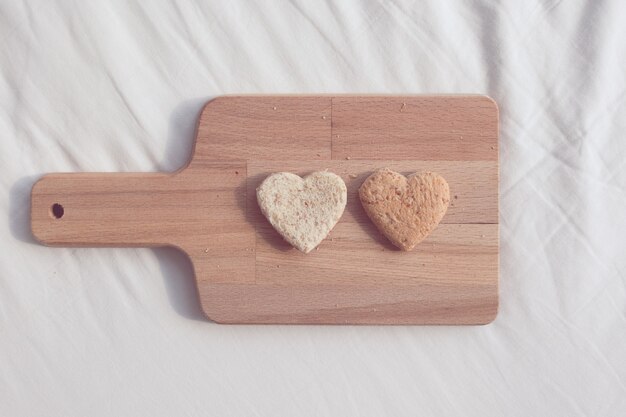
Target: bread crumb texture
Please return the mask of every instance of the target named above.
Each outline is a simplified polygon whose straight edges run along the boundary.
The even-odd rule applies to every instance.
[[[363,207],[368,216],[381,232],[396,246],[405,251],[411,250],[434,230],[446,213],[450,200],[450,192],[448,184],[442,176],[432,172],[417,173],[406,177],[385,167],[369,176],[359,188],[359,196]]]
[[[257,189],[257,200],[263,214],[278,233],[290,244],[304,253],[308,253],[319,245],[337,223],[341,217],[345,208],[347,199],[347,189],[343,180],[336,174],[326,171],[319,171],[302,178],[292,173],[284,172],[274,173],[268,176]]]

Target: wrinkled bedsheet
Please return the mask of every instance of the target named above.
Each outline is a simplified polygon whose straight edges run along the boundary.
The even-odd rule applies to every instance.
[[[76,2],[23,0],[0,3],[0,183],[4,196],[0,201],[0,412],[2,416],[381,416],[626,416],[626,3],[620,1],[438,2],[380,1]],[[34,241],[29,228],[29,191],[35,180],[48,171],[172,171],[187,161],[200,108],[209,98],[228,93],[482,93],[495,98],[501,109],[500,177],[501,299],[499,315],[491,325],[471,327],[220,326],[202,319],[188,259],[174,249],[71,249],[43,247]]]

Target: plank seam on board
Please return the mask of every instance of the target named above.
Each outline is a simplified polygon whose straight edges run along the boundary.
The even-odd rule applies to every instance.
[[[330,100],[331,104],[330,109],[330,152],[331,160],[334,160],[334,156],[333,151],[334,153],[333,135],[334,123],[333,118],[334,96],[331,96]]]
[[[499,222],[467,222],[463,223],[441,223],[439,224],[454,225],[499,225]]]
[[[254,283],[256,286],[258,277],[257,264],[257,258],[258,236],[257,229],[256,225],[253,226],[254,240],[254,246],[253,250],[254,256]],[[245,217],[249,216],[248,197],[247,192],[248,194],[248,182],[250,181],[248,173],[249,173],[249,160],[246,160],[246,166],[244,194],[245,204]]]

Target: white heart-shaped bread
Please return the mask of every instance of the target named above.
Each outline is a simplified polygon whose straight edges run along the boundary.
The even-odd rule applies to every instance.
[[[306,254],[314,249],[328,234],[340,219],[346,206],[347,196],[347,189],[343,180],[336,174],[325,171],[319,171],[302,178],[292,173],[284,172],[274,173],[268,176],[257,189],[257,200],[263,214],[278,233],[293,246]]]

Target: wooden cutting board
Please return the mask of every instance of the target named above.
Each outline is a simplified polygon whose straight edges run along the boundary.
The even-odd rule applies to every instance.
[[[174,246],[187,253],[193,264],[202,307],[209,319],[223,323],[430,324],[482,324],[494,320],[498,305],[498,111],[495,102],[486,96],[227,96],[208,101],[199,119],[196,142],[188,165],[173,173],[67,173],[46,175],[33,186],[31,208],[32,232],[40,242],[53,246]],[[285,243],[259,212],[254,190],[270,172],[289,171],[302,175],[325,168],[341,176],[348,186],[348,202],[343,217],[320,247],[306,256]],[[449,210],[436,230],[410,253],[395,249],[367,218],[360,204],[356,190],[370,173],[385,166],[405,174],[428,170],[437,172],[448,180],[452,197]]]

